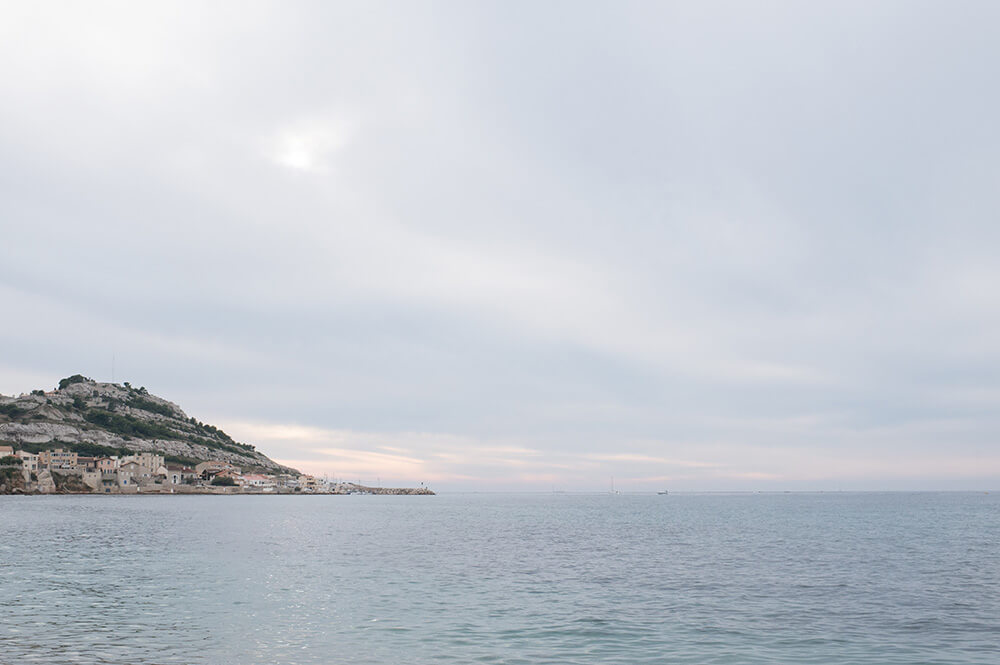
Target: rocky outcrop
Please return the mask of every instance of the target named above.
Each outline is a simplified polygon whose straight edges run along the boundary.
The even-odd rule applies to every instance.
[[[52,493],[56,491],[56,486],[51,473],[47,470],[40,470],[37,475],[38,480],[35,484],[35,489],[41,493]]]
[[[80,474],[52,471],[51,476],[56,491],[60,493],[88,493],[94,490],[94,488],[85,483],[82,479]]]
[[[183,461],[219,460],[244,468],[270,473],[288,473],[299,476],[298,471],[279,465],[247,444],[235,441],[220,429],[187,416],[177,404],[151,394],[144,388],[133,388],[128,384],[98,383],[77,374],[60,382],[60,388],[49,392],[37,391],[17,397],[0,396],[0,443],[8,442],[19,448],[30,446],[61,446],[88,454],[107,454],[141,452],[154,452]]]
[[[26,492],[26,484],[20,468],[12,466],[0,467],[0,494],[13,494]]]

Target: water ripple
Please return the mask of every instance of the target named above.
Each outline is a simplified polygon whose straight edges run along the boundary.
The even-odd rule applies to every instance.
[[[0,543],[0,663],[256,664],[398,663],[709,664],[982,664],[998,662],[996,637],[1000,632],[1000,503],[994,494],[839,494],[835,495],[520,496],[356,497],[0,497],[4,536]]]

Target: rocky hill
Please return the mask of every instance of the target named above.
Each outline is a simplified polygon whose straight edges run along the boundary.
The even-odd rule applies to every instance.
[[[136,452],[156,452],[165,456],[167,462],[193,465],[201,461],[216,460],[228,462],[248,470],[299,475],[298,471],[279,465],[248,444],[237,442],[220,429],[187,416],[176,404],[151,394],[144,388],[134,388],[129,384],[99,383],[78,374],[60,381],[57,389],[47,392],[39,389],[17,397],[0,396],[0,445],[7,444],[32,452],[60,447],[86,455],[103,456],[132,454]]]

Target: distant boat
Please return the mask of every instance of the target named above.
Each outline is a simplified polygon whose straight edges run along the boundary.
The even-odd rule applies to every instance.
[[[656,493],[659,495],[667,495],[669,494],[668,490],[663,490]]]

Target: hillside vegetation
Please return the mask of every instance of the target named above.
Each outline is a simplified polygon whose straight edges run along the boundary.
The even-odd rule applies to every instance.
[[[144,387],[134,388],[128,383],[120,384],[98,382],[78,374],[62,379],[53,391],[36,390],[17,397],[0,396],[0,443],[32,452],[60,447],[90,456],[128,455],[137,452],[159,452],[169,461],[188,464],[206,460],[226,461],[244,468],[272,472],[299,473],[279,465],[255,450],[254,446],[236,441],[222,430],[187,416],[178,405],[149,393]]]

